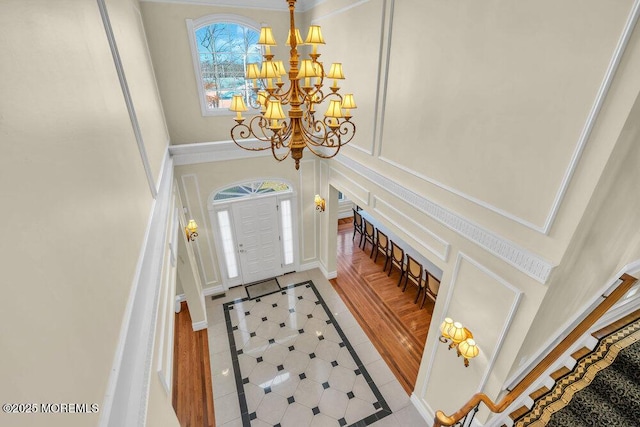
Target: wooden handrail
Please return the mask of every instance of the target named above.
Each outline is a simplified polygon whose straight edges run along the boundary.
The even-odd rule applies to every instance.
[[[485,393],[476,393],[460,410],[449,416],[438,410],[436,414],[433,427],[451,426],[459,421],[482,401],[493,413],[501,413],[512,403],[563,354],[603,316],[633,285],[638,279],[625,273],[619,278],[624,281],[590,313],[534,368],[507,394],[496,404]]]

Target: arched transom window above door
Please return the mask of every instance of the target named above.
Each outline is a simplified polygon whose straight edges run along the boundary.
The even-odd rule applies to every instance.
[[[234,185],[219,191],[214,196],[212,202],[215,203],[226,202],[243,198],[253,197],[259,195],[267,195],[265,194],[275,195],[275,193],[283,194],[292,192],[291,187],[285,182],[274,180],[258,180]]]

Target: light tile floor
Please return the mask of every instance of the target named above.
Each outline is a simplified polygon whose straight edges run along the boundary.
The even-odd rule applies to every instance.
[[[412,427],[428,425],[410,402],[408,396],[339,296],[318,269],[278,277],[278,281],[285,294],[280,292],[249,301],[244,287],[237,287],[227,291],[226,296],[213,300],[207,297],[208,331],[213,381],[215,415],[217,426],[279,426],[283,427],[359,425]],[[320,295],[319,299],[312,288],[302,286],[288,287],[311,280]]]

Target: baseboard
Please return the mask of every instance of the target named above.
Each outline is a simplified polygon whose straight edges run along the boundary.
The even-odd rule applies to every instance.
[[[417,410],[418,412],[429,425],[433,425],[435,418],[435,412],[421,399],[414,393],[412,393],[410,399],[411,402]]]
[[[197,331],[205,329],[208,327],[207,321],[205,319],[204,321],[194,322],[192,322],[192,327],[194,331]]]
[[[300,263],[298,270],[296,271],[304,271],[311,270],[317,268],[321,268],[320,263],[319,261],[315,261],[307,263],[301,264]]]

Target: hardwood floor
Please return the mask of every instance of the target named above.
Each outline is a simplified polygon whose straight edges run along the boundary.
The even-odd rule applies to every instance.
[[[194,332],[192,328],[192,322],[186,302],[182,302],[180,313],[176,313],[174,345],[174,365],[173,406],[182,427],[188,427],[215,426],[212,389],[212,382],[207,331],[206,329]]]
[[[417,291],[417,287],[409,285],[403,294],[402,287],[397,287],[400,274],[395,268],[389,277],[382,270],[386,259],[380,254],[376,263],[370,257],[371,245],[367,245],[365,252],[358,247],[359,235],[352,242],[353,230],[352,218],[339,220],[337,254],[337,278],[331,280],[332,285],[345,302],[362,327],[404,388],[409,394],[413,391],[432,315],[434,303],[428,298],[422,310],[414,302]]]

